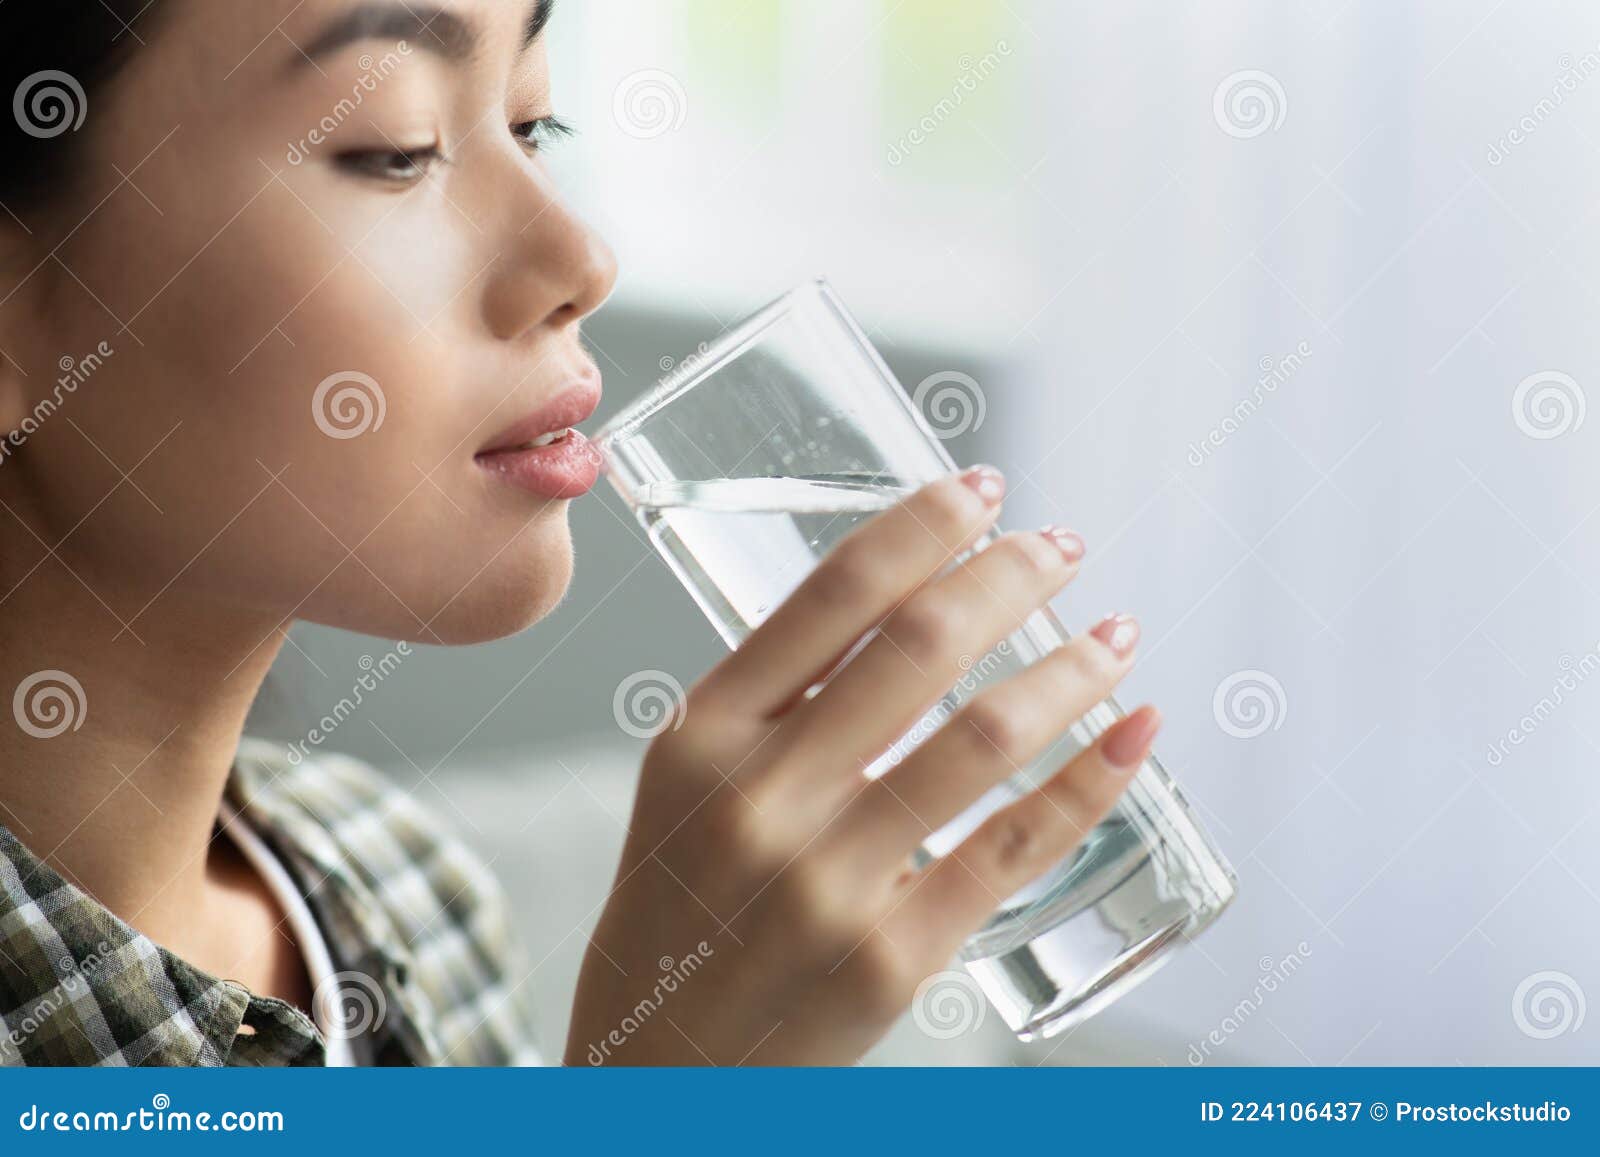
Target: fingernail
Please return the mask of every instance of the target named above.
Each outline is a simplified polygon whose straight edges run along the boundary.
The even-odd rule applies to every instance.
[[[1126,656],[1139,640],[1140,630],[1137,620],[1130,615],[1122,614],[1109,615],[1091,630],[1090,634],[1106,645],[1120,657]]]
[[[1041,535],[1053,543],[1067,562],[1076,563],[1084,557],[1086,549],[1083,539],[1076,533],[1068,529],[1051,525],[1040,530]]]
[[[1161,716],[1153,706],[1143,706],[1113,726],[1103,740],[1101,752],[1106,763],[1115,769],[1129,771],[1139,766],[1147,755],[1161,723]]]
[[[1006,486],[1004,476],[992,466],[980,465],[969,468],[960,475],[961,481],[976,493],[983,501],[992,506],[998,504],[1005,494]]]

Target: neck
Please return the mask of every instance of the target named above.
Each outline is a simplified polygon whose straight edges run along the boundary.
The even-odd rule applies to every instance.
[[[52,553],[25,575],[13,565],[0,566],[4,608],[0,618],[0,693],[12,706],[16,724],[0,728],[0,822],[52,868],[158,943],[191,920],[204,895],[213,825],[249,708],[283,640],[283,630],[268,617],[197,605],[171,592],[140,610],[141,598],[126,606],[93,575],[94,592]]]

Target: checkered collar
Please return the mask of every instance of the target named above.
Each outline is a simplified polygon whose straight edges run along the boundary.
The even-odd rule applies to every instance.
[[[295,1066],[325,1063],[325,1041],[309,1017],[282,1000],[253,994],[237,981],[212,976],[163,949],[50,867],[0,824],[0,1065],[58,1065]],[[331,995],[337,1008],[348,998],[378,1003],[384,1013],[352,1041],[358,1052],[379,1064],[434,1064],[439,1054],[428,1004],[408,984],[412,953],[371,889],[290,784],[279,784],[279,769],[241,753],[225,790],[239,817],[272,848],[307,899],[337,969],[341,991]]]

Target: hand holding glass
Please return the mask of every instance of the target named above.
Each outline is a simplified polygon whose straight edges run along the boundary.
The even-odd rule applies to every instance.
[[[610,422],[597,439],[613,482],[661,553],[730,647],[737,647],[852,528],[920,486],[956,469],[952,459],[833,292],[821,282],[802,286],[738,325],[713,346],[683,363],[650,393]],[[1152,972],[1174,946],[1213,921],[1235,895],[1235,877],[1158,761],[1149,757],[1114,810],[1065,861],[1002,903],[986,927],[967,940],[961,959],[1011,1028],[1024,1040],[1052,1036],[1108,1004]],[[1068,638],[1055,616],[1045,609],[990,653],[977,658],[946,696],[866,771],[875,777],[896,764],[981,690],[1015,674]],[[1027,794],[1122,715],[1114,700],[1095,706],[1058,744],[923,842],[925,858],[943,856],[995,810]]]

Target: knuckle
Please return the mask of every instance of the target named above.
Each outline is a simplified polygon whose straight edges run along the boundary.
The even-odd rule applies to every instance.
[[[1064,559],[1060,551],[1048,543],[1037,533],[1012,532],[1001,537],[985,553],[999,552],[1009,565],[1016,569],[1029,574],[1053,574],[1064,570]]]
[[[1108,652],[1097,641],[1087,636],[1078,636],[1058,652],[1072,678],[1091,687],[1109,687],[1116,682],[1117,674]]]
[[[1054,777],[1042,790],[1070,824],[1075,835],[1083,835],[1083,830],[1097,822],[1103,813],[1115,802],[1120,789],[1115,780],[1080,758]]]
[[[964,712],[964,721],[982,756],[997,753],[1009,763],[1019,763],[1027,754],[1029,728],[1021,710],[1014,705],[986,696],[975,700]]]
[[[879,602],[884,592],[884,568],[873,559],[871,551],[854,539],[848,539],[836,548],[825,562],[815,572],[811,580],[812,592],[819,601],[829,604],[854,605],[871,604]]]
[[[727,700],[728,687],[724,681],[708,676],[691,684],[678,707],[669,709],[662,728],[651,742],[671,749],[682,750],[692,757],[707,755],[706,749],[727,733],[732,717]]]
[[[669,726],[651,738],[647,764],[666,769],[668,774],[682,774],[682,769],[696,769],[708,767],[725,757],[718,742],[717,727],[713,724],[709,701],[703,695],[698,712],[695,706],[688,706],[683,715],[683,725],[676,728]],[[695,713],[694,723],[688,722],[691,711]]]
[[[679,769],[685,765],[694,766],[694,754],[688,750],[689,738],[669,729],[650,740],[648,751],[643,762],[642,775],[646,782],[657,780],[672,780],[677,774]]]
[[[791,859],[776,869],[769,886],[786,918],[807,929],[815,930],[823,926],[829,918],[828,888],[809,859],[803,856]]]
[[[950,596],[926,592],[908,601],[891,615],[884,628],[884,634],[897,647],[914,660],[929,659],[944,654],[952,648],[958,631],[958,618]]]
[[[759,822],[759,812],[734,790],[720,790],[704,806],[702,810],[705,836],[712,847],[737,862],[747,862],[763,854],[764,838]]]
[[[925,528],[936,536],[946,549],[953,549],[966,538],[975,521],[979,501],[970,489],[955,479],[945,479],[926,488],[917,498],[915,515]]]
[[[1023,873],[1038,860],[1041,841],[1036,827],[1021,816],[1007,812],[996,817],[985,843],[986,856],[992,869],[1003,878],[1011,878]]]

